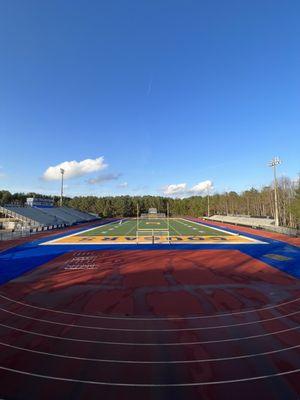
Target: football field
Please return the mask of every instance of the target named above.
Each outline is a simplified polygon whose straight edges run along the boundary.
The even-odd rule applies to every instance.
[[[89,229],[45,243],[46,244],[93,244],[124,243],[128,244],[145,243],[150,243],[154,244],[163,243],[232,243],[256,243],[257,241],[248,237],[232,233],[223,229],[207,226],[201,223],[182,218],[154,218],[140,219],[134,218],[115,221]]]

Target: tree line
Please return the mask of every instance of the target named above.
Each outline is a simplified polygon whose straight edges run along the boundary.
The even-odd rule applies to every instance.
[[[207,216],[208,212],[208,201],[210,215],[216,214],[227,215],[246,215],[258,217],[267,217],[274,218],[274,188],[272,184],[259,189],[253,188],[239,193],[232,191],[221,193],[216,193],[209,196],[193,196],[185,198],[172,198],[160,196],[130,196],[126,195],[122,196],[107,196],[103,197],[91,196],[77,196],[72,198],[64,197],[64,205],[76,208],[83,211],[94,213],[104,218],[109,217],[131,217],[136,216],[138,204],[139,212],[147,212],[149,208],[154,207],[160,212],[165,213],[169,204],[170,216]],[[286,177],[278,179],[278,204],[280,225],[291,227],[300,227],[300,179],[293,181]],[[27,197],[52,197],[57,206],[59,203],[59,196],[47,196],[36,193],[11,193],[5,190],[0,190],[0,205],[11,204],[15,204],[24,205]]]

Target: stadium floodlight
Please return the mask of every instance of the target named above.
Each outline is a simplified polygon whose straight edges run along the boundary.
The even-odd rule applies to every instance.
[[[268,164],[268,166],[273,168],[274,176],[274,202],[275,208],[274,206],[275,214],[275,226],[279,226],[279,221],[278,202],[278,193],[277,195],[278,187],[276,171],[276,167],[282,163],[282,162],[279,157],[274,157]]]
[[[60,206],[64,205],[63,204],[63,190],[64,180],[64,176],[65,170],[62,168],[60,168],[61,178],[61,191],[60,202]]]

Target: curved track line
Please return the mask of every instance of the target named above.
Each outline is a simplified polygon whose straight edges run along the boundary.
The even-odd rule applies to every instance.
[[[132,383],[110,382],[106,382],[86,380],[81,380],[73,378],[69,378],[57,377],[49,375],[38,374],[6,367],[0,366],[0,369],[12,372],[34,377],[60,381],[81,383],[88,384],[111,386],[136,387],[184,387],[201,386],[216,385],[234,383],[254,381],[259,380],[292,374],[300,372],[300,368],[294,370],[276,373],[275,374],[255,376],[254,377],[235,379],[225,380],[206,382],[198,382],[178,383],[170,384]]]
[[[70,341],[87,343],[100,344],[112,345],[123,346],[184,346],[202,344],[220,343],[227,342],[232,342],[258,338],[270,336],[297,330],[300,329],[300,325],[295,327],[269,333],[250,336],[233,338],[218,340],[206,341],[184,342],[180,342],[152,343],[126,342],[95,341],[95,340],[74,338],[57,336],[45,334],[14,327],[0,323],[0,326],[10,329],[28,334],[55,339]]]
[[[0,341],[0,345],[31,353],[38,354],[55,357],[75,360],[97,362],[109,363],[128,364],[187,364],[208,362],[225,361],[250,358],[280,353],[286,351],[293,350],[300,347],[300,345],[296,345],[291,347],[265,352],[248,354],[244,355],[228,357],[212,358],[205,359],[185,360],[158,361],[127,360],[100,359],[98,358],[90,358],[75,356],[64,355],[56,353],[52,353],[35,350],[13,345],[5,343]]]
[[[229,313],[224,313],[208,315],[197,316],[185,317],[155,317],[151,318],[137,317],[117,317],[100,315],[96,315],[56,310],[49,308],[36,306],[31,304],[15,300],[4,295],[0,294],[0,298],[3,298],[11,302],[25,306],[37,309],[55,313],[77,316],[84,317],[100,319],[134,321],[155,321],[178,320],[190,320],[228,316],[243,314],[262,311],[279,307],[299,301],[300,301],[300,297],[289,301],[283,302],[279,304],[271,305],[260,308]]]
[[[282,316],[269,318],[260,320],[252,321],[241,323],[224,325],[212,326],[196,328],[182,328],[174,329],[176,328],[164,329],[143,329],[121,328],[117,328],[97,327],[82,325],[73,324],[69,324],[61,322],[52,321],[45,319],[33,317],[28,316],[10,311],[0,307],[0,310],[15,316],[44,323],[74,328],[92,329],[96,330],[105,331],[136,332],[167,332],[196,331],[217,329],[221,329],[239,326],[244,326],[274,321],[288,317],[290,317],[300,313],[300,310]]]

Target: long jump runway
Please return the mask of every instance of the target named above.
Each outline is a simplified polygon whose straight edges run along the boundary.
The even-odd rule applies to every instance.
[[[292,275],[276,265],[287,262],[290,267],[287,255],[294,257],[295,267],[299,269],[299,248],[282,243],[282,258],[280,258],[280,243],[270,241],[264,245],[258,245],[256,255],[254,245],[234,246],[170,247],[136,248],[100,248],[71,246],[68,251],[60,246],[38,246],[43,252],[43,263],[8,281],[0,287],[0,399],[142,399],[252,399],[298,399],[300,392],[300,284],[294,267]],[[2,255],[13,264],[28,251],[34,264],[33,245],[27,244]],[[48,247],[52,256],[44,257]]]

